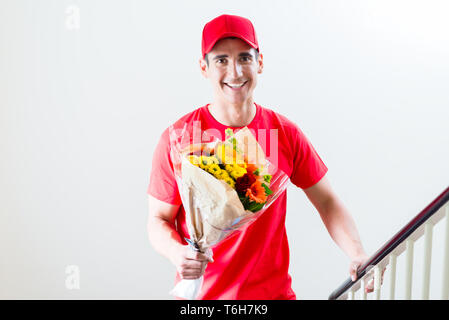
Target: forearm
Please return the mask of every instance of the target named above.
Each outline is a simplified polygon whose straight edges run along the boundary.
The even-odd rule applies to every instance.
[[[151,217],[148,222],[148,234],[150,242],[157,252],[164,256],[168,259],[173,263],[175,263],[175,259],[179,256],[179,252],[181,251],[184,246],[181,238],[174,225],[163,219],[158,217]]]
[[[320,215],[331,237],[338,246],[352,259],[354,259],[366,255],[361,242],[355,223],[351,215],[342,202],[337,198],[330,200],[320,210]]]

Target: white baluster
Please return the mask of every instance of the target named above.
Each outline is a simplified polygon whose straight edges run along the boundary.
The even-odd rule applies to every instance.
[[[381,274],[379,265],[376,265],[374,269],[374,289],[376,300],[380,300],[381,290]]]
[[[353,287],[351,287],[348,293],[348,300],[354,300],[354,291]]]
[[[394,300],[395,298],[395,292],[396,274],[396,255],[392,254],[390,256],[390,300]]]
[[[448,300],[449,298],[449,204],[446,204],[445,211],[445,233],[444,254],[443,275],[443,280],[442,299],[444,300]]]
[[[360,287],[361,295],[361,300],[366,300],[367,298],[366,290],[365,292],[367,278],[365,276],[363,279],[362,277],[361,284],[361,289]]]
[[[407,239],[406,242],[406,270],[405,274],[406,280],[405,295],[405,299],[410,301],[411,297],[412,286],[413,264],[413,251],[414,241],[411,239]]]
[[[424,268],[423,277],[422,300],[429,300],[429,293],[431,265],[432,242],[432,232],[433,224],[429,221],[425,223],[424,239],[425,237],[424,250]]]

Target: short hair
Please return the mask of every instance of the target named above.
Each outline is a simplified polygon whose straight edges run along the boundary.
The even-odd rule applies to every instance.
[[[252,48],[255,52],[255,56],[256,60],[258,59],[259,55],[259,51],[256,49]],[[209,67],[209,63],[208,56],[209,53],[208,52],[205,56],[205,60],[208,67]],[[241,39],[237,37],[225,37],[227,38],[222,38],[225,39]]]

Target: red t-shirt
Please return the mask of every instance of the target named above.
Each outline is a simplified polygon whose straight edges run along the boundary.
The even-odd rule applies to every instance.
[[[257,220],[241,231],[213,247],[214,263],[209,263],[204,274],[204,281],[198,299],[227,299],[231,300],[278,299],[297,299],[291,287],[291,278],[288,273],[289,265],[289,248],[285,226],[286,208],[286,189]],[[328,170],[310,142],[297,125],[285,117],[269,109],[255,103],[257,111],[255,117],[247,127],[254,130],[256,137],[267,157],[289,176],[292,183],[303,189],[310,187],[319,181]],[[172,204],[182,204],[176,218],[177,229],[182,239],[189,238],[185,220],[185,212],[181,201],[170,158],[169,132],[168,127],[162,135],[154,153],[150,180],[147,193],[160,200]],[[221,133],[220,139],[225,138],[224,130],[229,127],[218,122],[210,113],[207,104],[181,117],[175,124],[181,125],[200,121],[202,130],[215,129]],[[274,136],[266,133],[263,139],[267,143],[260,143],[258,129],[277,129],[278,150],[270,150],[270,141]],[[177,272],[175,279],[175,284],[181,279]]]

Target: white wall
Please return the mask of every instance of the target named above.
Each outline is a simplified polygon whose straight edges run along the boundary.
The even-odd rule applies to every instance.
[[[191,1],[135,1],[1,0],[0,5],[0,132],[1,169],[0,190],[0,298],[43,299],[169,299],[175,269],[167,260],[156,253],[149,244],[146,233],[147,203],[146,193],[153,149],[162,130],[180,116],[211,101],[211,85],[201,76],[198,65],[201,49],[201,31],[206,22],[223,13],[242,15],[252,20],[256,28],[265,64],[255,95],[256,102],[287,116],[298,124],[309,137],[328,167],[330,181],[354,216],[367,252],[371,254],[449,185],[449,66],[448,3],[444,1]],[[291,248],[291,272],[298,299],[324,299],[347,278],[348,260],[329,237],[318,215],[301,190],[290,187],[288,197],[287,229]],[[66,268],[69,264],[78,266],[81,288],[68,290]],[[438,284],[440,271],[433,274]],[[442,246],[435,239],[435,251]]]

